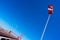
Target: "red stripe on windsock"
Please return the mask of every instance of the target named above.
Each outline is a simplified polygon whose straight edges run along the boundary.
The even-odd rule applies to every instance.
[[[53,6],[52,5],[48,5],[48,9],[49,8],[53,9]]]

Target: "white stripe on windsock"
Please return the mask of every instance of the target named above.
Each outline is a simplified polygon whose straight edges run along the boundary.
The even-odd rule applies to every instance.
[[[48,10],[52,10],[54,9],[48,8]]]

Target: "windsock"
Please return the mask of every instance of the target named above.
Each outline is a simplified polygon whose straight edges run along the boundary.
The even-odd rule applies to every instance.
[[[53,12],[53,5],[48,5],[48,14],[52,14]]]

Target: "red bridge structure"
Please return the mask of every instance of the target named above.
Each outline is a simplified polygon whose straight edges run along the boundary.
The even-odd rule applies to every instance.
[[[11,31],[8,31],[0,27],[0,40],[21,40],[23,38],[16,35],[16,34]]]

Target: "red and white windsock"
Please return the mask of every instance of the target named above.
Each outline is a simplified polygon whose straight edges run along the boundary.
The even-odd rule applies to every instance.
[[[52,14],[53,12],[53,5],[48,5],[48,14]]]

